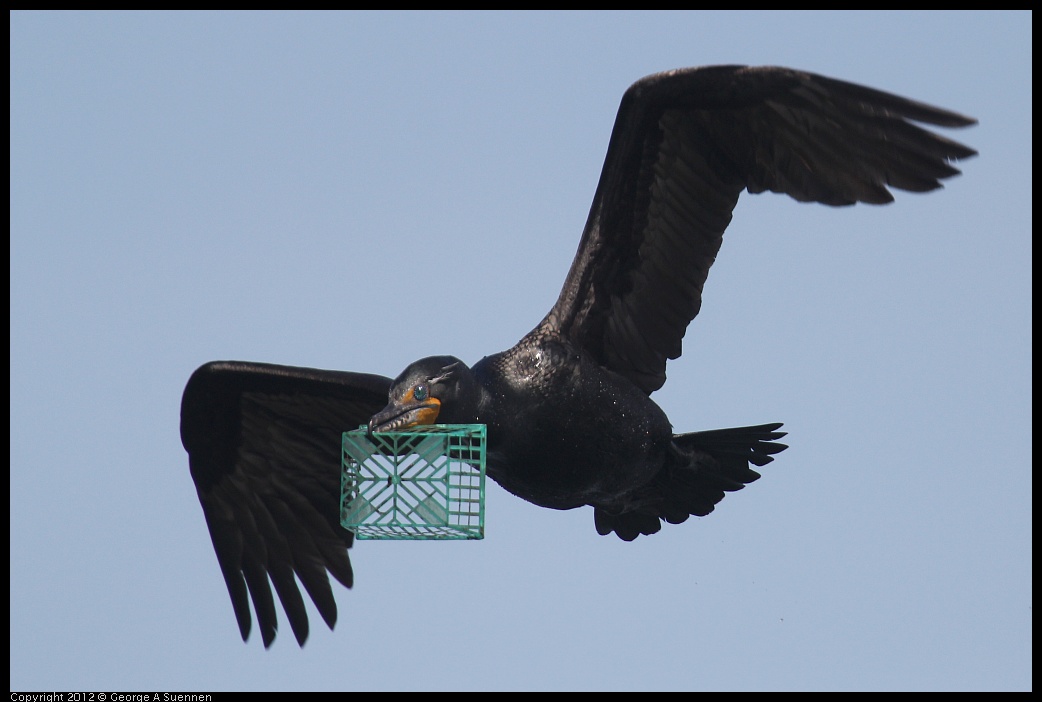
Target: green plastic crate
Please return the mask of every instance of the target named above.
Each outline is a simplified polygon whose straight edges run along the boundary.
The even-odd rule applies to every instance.
[[[482,539],[484,534],[485,461],[486,425],[432,425],[407,431],[368,434],[366,427],[343,433],[341,513],[341,524],[359,539]]]

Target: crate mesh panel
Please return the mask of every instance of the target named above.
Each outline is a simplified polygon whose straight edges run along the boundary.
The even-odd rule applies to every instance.
[[[360,539],[482,539],[484,534],[485,425],[434,425],[409,431],[368,434],[365,427],[343,433],[341,523]]]

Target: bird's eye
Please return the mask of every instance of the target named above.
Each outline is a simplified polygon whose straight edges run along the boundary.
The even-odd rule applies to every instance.
[[[421,384],[415,387],[413,393],[414,399],[417,401],[425,401],[428,397],[428,390],[426,386]]]

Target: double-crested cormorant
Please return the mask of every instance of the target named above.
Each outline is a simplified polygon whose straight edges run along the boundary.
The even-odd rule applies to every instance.
[[[740,193],[772,191],[833,206],[892,201],[888,187],[925,193],[959,172],[949,164],[976,152],[912,123],[959,127],[975,123],[971,118],[869,88],[805,72],[773,67],[716,66],[665,72],[638,80],[623,96],[586,227],[558,300],[544,319],[512,349],[486,357],[470,368],[452,356],[431,357],[415,362],[393,381],[381,376],[237,362],[210,362],[193,373],[183,395],[181,431],[197,490],[244,641],[252,628],[248,595],[252,597],[265,647],[276,637],[276,613],[268,578],[274,585],[300,645],[308,638],[308,619],[295,574],[331,629],[338,614],[326,570],[348,588],[354,580],[348,554],[354,536],[339,525],[340,433],[367,422],[371,430],[388,431],[430,422],[487,424],[489,475],[510,492],[538,505],[564,510],[592,504],[597,532],[629,539],[658,531],[662,520],[673,523],[708,514],[724,494],[760,477],[748,465],[764,466],[781,450],[779,424],[674,435],[668,418],[648,396],[664,384],[666,360],[679,357],[686,327],[699,311],[703,286]]]

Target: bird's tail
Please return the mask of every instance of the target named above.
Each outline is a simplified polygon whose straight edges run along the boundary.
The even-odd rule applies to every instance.
[[[601,508],[595,508],[595,525],[600,534],[605,535],[614,531],[622,540],[631,541],[641,534],[652,534],[660,530],[662,520],[675,524],[683,522],[691,515],[704,516],[710,513],[727,492],[736,491],[759,478],[760,474],[750,468],[750,464],[760,467],[773,461],[773,455],[788,447],[776,441],[787,434],[778,430],[782,423],[768,424],[674,435],[673,443],[675,459],[662,470],[649,487],[650,494],[636,510],[613,514]]]

